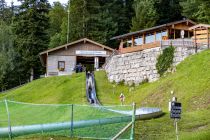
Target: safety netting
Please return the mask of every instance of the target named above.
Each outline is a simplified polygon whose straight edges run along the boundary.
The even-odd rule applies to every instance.
[[[132,119],[133,105],[113,106],[84,105],[68,104],[37,104],[27,103],[12,101],[4,100],[6,101],[0,101],[0,138],[21,138],[28,137],[26,138],[34,137],[40,137],[47,136],[59,138],[60,137],[85,138],[94,139],[111,139],[116,136],[119,132],[123,131],[122,135],[119,136],[118,139],[130,139],[131,135],[131,127],[127,127],[131,123]],[[126,126],[126,131],[123,130]]]

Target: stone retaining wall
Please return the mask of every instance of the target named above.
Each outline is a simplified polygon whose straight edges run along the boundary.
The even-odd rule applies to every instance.
[[[144,82],[142,81],[147,81],[152,82],[158,80],[160,76],[159,75],[157,71],[156,66],[158,56],[162,53],[163,48],[157,47],[158,48],[147,49],[142,51],[124,54],[118,55],[113,56],[110,61],[109,61],[105,67],[109,81],[112,82],[120,82],[124,81],[125,83],[130,85],[134,83],[134,84],[138,84]],[[187,57],[190,55],[195,54],[195,48],[189,47],[175,47],[174,59],[173,66],[175,66],[185,59]]]

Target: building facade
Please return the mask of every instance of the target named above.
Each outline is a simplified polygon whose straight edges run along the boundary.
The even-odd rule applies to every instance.
[[[101,67],[105,62],[107,57],[108,57],[113,53],[114,49],[111,48],[86,38],[84,38],[58,47],[50,49],[40,53],[40,57],[42,64],[42,65],[46,67],[46,76],[63,75],[68,75],[72,74],[75,70],[76,65],[81,65],[85,67],[92,67],[92,69],[97,69]]]
[[[146,29],[121,35],[111,38],[113,40],[119,40],[121,41],[119,47],[120,54],[121,53],[127,53],[141,51],[147,49],[158,47],[159,47],[164,43],[168,45],[168,42],[171,42],[180,43],[180,39],[182,41],[183,38],[187,43],[191,41],[192,42],[193,31],[189,28],[198,24],[194,22],[193,21],[188,19],[184,19],[184,20],[177,21],[161,25]]]

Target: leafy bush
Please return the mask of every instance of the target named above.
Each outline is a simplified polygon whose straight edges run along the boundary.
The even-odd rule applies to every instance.
[[[174,50],[176,49],[172,46],[169,47],[163,50],[163,53],[158,57],[156,67],[158,71],[158,72],[160,75],[161,77],[164,73],[164,72],[168,70],[168,68],[170,68],[173,62],[174,54]]]

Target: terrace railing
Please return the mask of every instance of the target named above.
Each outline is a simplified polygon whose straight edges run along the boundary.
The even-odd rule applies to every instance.
[[[190,47],[194,47],[195,45],[195,44],[192,39],[174,39],[176,40],[172,39],[168,39],[170,40],[164,40],[160,41],[161,43],[160,42],[161,46],[162,47],[169,46],[173,45],[171,46],[175,46]]]
[[[112,54],[110,56],[106,58],[106,62],[103,64],[102,69],[106,69],[107,64],[109,64],[109,62],[112,58],[113,56],[119,54],[118,50],[114,50]]]
[[[149,43],[141,45],[124,48],[121,48],[120,53],[127,53],[141,51],[147,49],[158,47],[160,47],[161,46],[160,41],[156,41],[156,42]]]
[[[157,41],[151,43],[147,43],[142,45],[132,46],[124,48],[120,47],[119,51],[121,54],[134,52],[141,51],[147,49],[149,49],[159,47],[163,48],[173,45],[171,46],[180,47],[193,48],[197,49],[201,48],[199,49],[205,48],[206,50],[207,46],[207,43],[196,43],[196,45],[194,40],[189,38],[190,39],[184,38],[186,39],[172,39]]]

